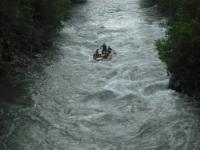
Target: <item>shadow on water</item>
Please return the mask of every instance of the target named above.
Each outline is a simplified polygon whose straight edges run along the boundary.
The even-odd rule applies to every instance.
[[[166,21],[162,20],[164,19],[163,17],[165,16],[166,17],[165,20],[168,17],[166,16],[160,12],[156,3],[157,2],[155,2],[152,0],[141,0],[139,3],[140,8],[143,10],[144,14],[144,16],[143,16],[145,20],[146,21],[150,24],[151,24],[156,21],[161,20],[163,21],[160,21],[164,23]]]
[[[21,112],[24,108],[31,107],[32,107],[33,103],[30,96],[29,97],[29,93],[28,86],[29,88],[29,83],[24,81],[18,81],[13,79],[13,80],[6,78],[1,78],[0,83],[1,83],[0,86],[0,149],[3,150],[7,150],[6,141],[4,141],[4,138],[11,135],[13,131],[12,132],[14,124],[11,124],[11,122],[13,123],[18,117],[16,116],[21,116],[21,114],[19,114],[19,109]]]
[[[156,5],[156,1],[155,3],[154,0],[141,0],[140,3],[140,7],[142,8],[146,8],[151,7]]]
[[[26,105],[32,105],[32,102],[30,98],[28,97],[28,83],[24,82],[20,82],[4,78],[0,80],[1,84],[0,85],[0,106],[2,102],[3,103],[7,103],[17,105],[15,104]],[[26,94],[27,96],[25,96]]]
[[[29,131],[22,131],[26,128],[34,124],[38,121],[37,117],[34,118],[32,114],[37,115],[34,109],[35,102],[31,96],[38,90],[30,88],[34,85],[37,79],[45,78],[46,74],[44,68],[50,65],[55,61],[59,59],[63,56],[58,48],[59,43],[55,41],[54,45],[50,48],[46,50],[42,53],[37,55],[37,58],[33,61],[31,65],[24,69],[23,74],[18,74],[15,78],[11,78],[5,77],[0,78],[0,150],[21,150],[23,147],[15,147],[20,143],[18,140],[20,132],[27,132]],[[14,146],[7,143],[15,141],[16,145]],[[7,137],[11,137],[8,140]]]
[[[32,106],[34,103],[31,98],[31,92],[35,92],[29,90],[32,85],[34,84],[35,80],[39,79],[41,76],[45,76],[45,74],[44,69],[55,61],[61,58],[63,54],[60,54],[59,43],[55,40],[54,45],[46,50],[44,52],[37,55],[36,58],[29,67],[25,68],[22,74],[18,74],[15,78],[10,78],[4,77],[0,78],[0,105],[3,103],[7,103],[12,105],[19,105]]]

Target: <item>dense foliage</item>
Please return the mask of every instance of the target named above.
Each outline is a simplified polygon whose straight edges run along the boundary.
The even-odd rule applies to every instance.
[[[195,96],[200,96],[200,1],[198,0],[153,0],[157,2],[159,7],[161,11],[171,16],[171,19],[169,19],[169,27],[165,38],[157,42],[157,50],[158,48],[160,58],[167,64],[168,69],[172,76],[170,84],[171,87],[182,92]]]
[[[70,4],[70,0],[1,0],[0,3],[0,70],[5,69],[5,64],[11,64],[18,59],[24,55],[31,55],[37,51],[41,50],[43,48],[47,47],[51,42],[51,38],[62,26],[62,21],[66,18],[68,9]]]

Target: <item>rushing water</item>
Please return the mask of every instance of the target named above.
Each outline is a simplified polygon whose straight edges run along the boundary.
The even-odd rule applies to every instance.
[[[146,6],[145,3],[139,0],[89,0],[87,4],[74,6],[71,19],[66,22],[64,27],[51,50],[28,69],[26,75],[15,83],[6,81],[0,85],[1,92],[0,117],[0,150],[200,150],[199,115],[199,111],[195,104],[190,98],[184,97],[167,88],[168,78],[164,64],[159,60],[154,44],[155,40],[164,36],[165,28],[159,25],[165,20],[156,11],[156,6]],[[96,62],[92,61],[92,56],[95,49],[104,41],[119,53],[110,61]]]

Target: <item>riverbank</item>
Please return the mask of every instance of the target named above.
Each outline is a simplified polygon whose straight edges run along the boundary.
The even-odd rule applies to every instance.
[[[0,17],[0,21],[1,25],[0,30],[0,77],[6,76],[11,77],[23,72],[24,68],[25,68],[40,54],[44,51],[49,49],[53,43],[53,39],[63,26],[63,22],[70,16],[71,3],[81,3],[84,1],[70,0],[56,0],[48,2],[45,0],[40,1],[36,0],[26,1],[22,1],[16,2],[8,0],[6,1],[4,0],[0,2],[0,10],[1,8]]]
[[[159,10],[170,17],[167,24],[168,25],[168,29],[166,33],[166,37],[156,42],[157,47],[159,54],[161,60],[166,63],[168,71],[170,72],[170,79],[169,86],[170,88],[182,93],[187,94],[200,100],[200,75],[199,77],[200,71],[200,67],[199,69],[200,63],[199,59],[200,57],[200,14],[200,2],[197,0],[189,1],[181,0],[171,0],[167,1],[161,0],[152,0],[159,5],[158,6]]]

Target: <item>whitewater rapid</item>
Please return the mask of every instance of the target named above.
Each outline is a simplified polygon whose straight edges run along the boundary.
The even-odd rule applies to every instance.
[[[73,7],[71,18],[64,23],[64,27],[57,38],[55,39],[54,46],[43,55],[39,57],[35,63],[27,69],[25,75],[13,85],[8,85],[0,88],[4,90],[4,94],[0,96],[4,102],[0,104],[0,149],[3,150],[200,150],[199,117],[199,110],[194,101],[190,98],[179,94],[167,88],[169,78],[167,75],[165,65],[159,60],[157,52],[155,49],[155,41],[165,36],[165,27],[160,24],[166,20],[156,10],[156,5],[147,5],[146,1],[138,0],[89,0],[86,4],[77,5]],[[104,42],[118,52],[111,61],[93,62],[92,57],[95,50]],[[5,103],[6,99],[10,99],[9,103]]]

